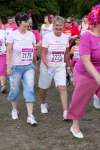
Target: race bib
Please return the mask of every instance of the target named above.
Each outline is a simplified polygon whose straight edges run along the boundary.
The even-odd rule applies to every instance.
[[[48,61],[51,62],[58,62],[59,63],[64,62],[64,52],[59,52],[61,51],[57,52],[56,51],[54,52],[49,53]]]
[[[74,58],[77,59],[79,58],[79,51],[75,51],[74,54]]]
[[[23,48],[21,52],[21,60],[24,61],[32,61],[33,59],[33,49],[31,48]]]

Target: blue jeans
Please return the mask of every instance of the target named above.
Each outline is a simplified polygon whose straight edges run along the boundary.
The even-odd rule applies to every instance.
[[[12,68],[12,72],[10,76],[9,77],[10,87],[10,91],[8,96],[8,100],[14,102],[17,100],[18,100],[18,98],[20,90],[20,84],[22,80],[23,90],[23,94],[25,101],[25,102],[30,103],[34,102],[36,99],[34,89],[34,80],[35,68],[34,70],[35,66],[32,64],[28,64],[30,65],[14,66]]]

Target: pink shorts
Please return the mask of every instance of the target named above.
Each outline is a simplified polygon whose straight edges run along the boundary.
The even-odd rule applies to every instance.
[[[2,54],[4,55],[0,55],[0,76],[5,76],[6,74],[6,67],[7,69],[6,60],[6,54]]]

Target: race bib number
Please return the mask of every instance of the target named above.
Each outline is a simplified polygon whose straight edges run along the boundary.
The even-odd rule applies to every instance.
[[[33,49],[31,48],[23,48],[21,54],[21,60],[24,61],[32,61],[33,59]]]
[[[74,54],[74,58],[77,59],[79,58],[79,51],[75,51]]]
[[[57,63],[61,62],[64,62],[64,52],[53,52],[49,54],[49,62],[59,62]]]

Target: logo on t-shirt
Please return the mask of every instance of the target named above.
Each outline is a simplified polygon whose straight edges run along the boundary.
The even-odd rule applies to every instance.
[[[33,49],[31,48],[22,48],[21,55],[22,62],[23,61],[29,61],[27,62],[32,61],[33,57]]]

